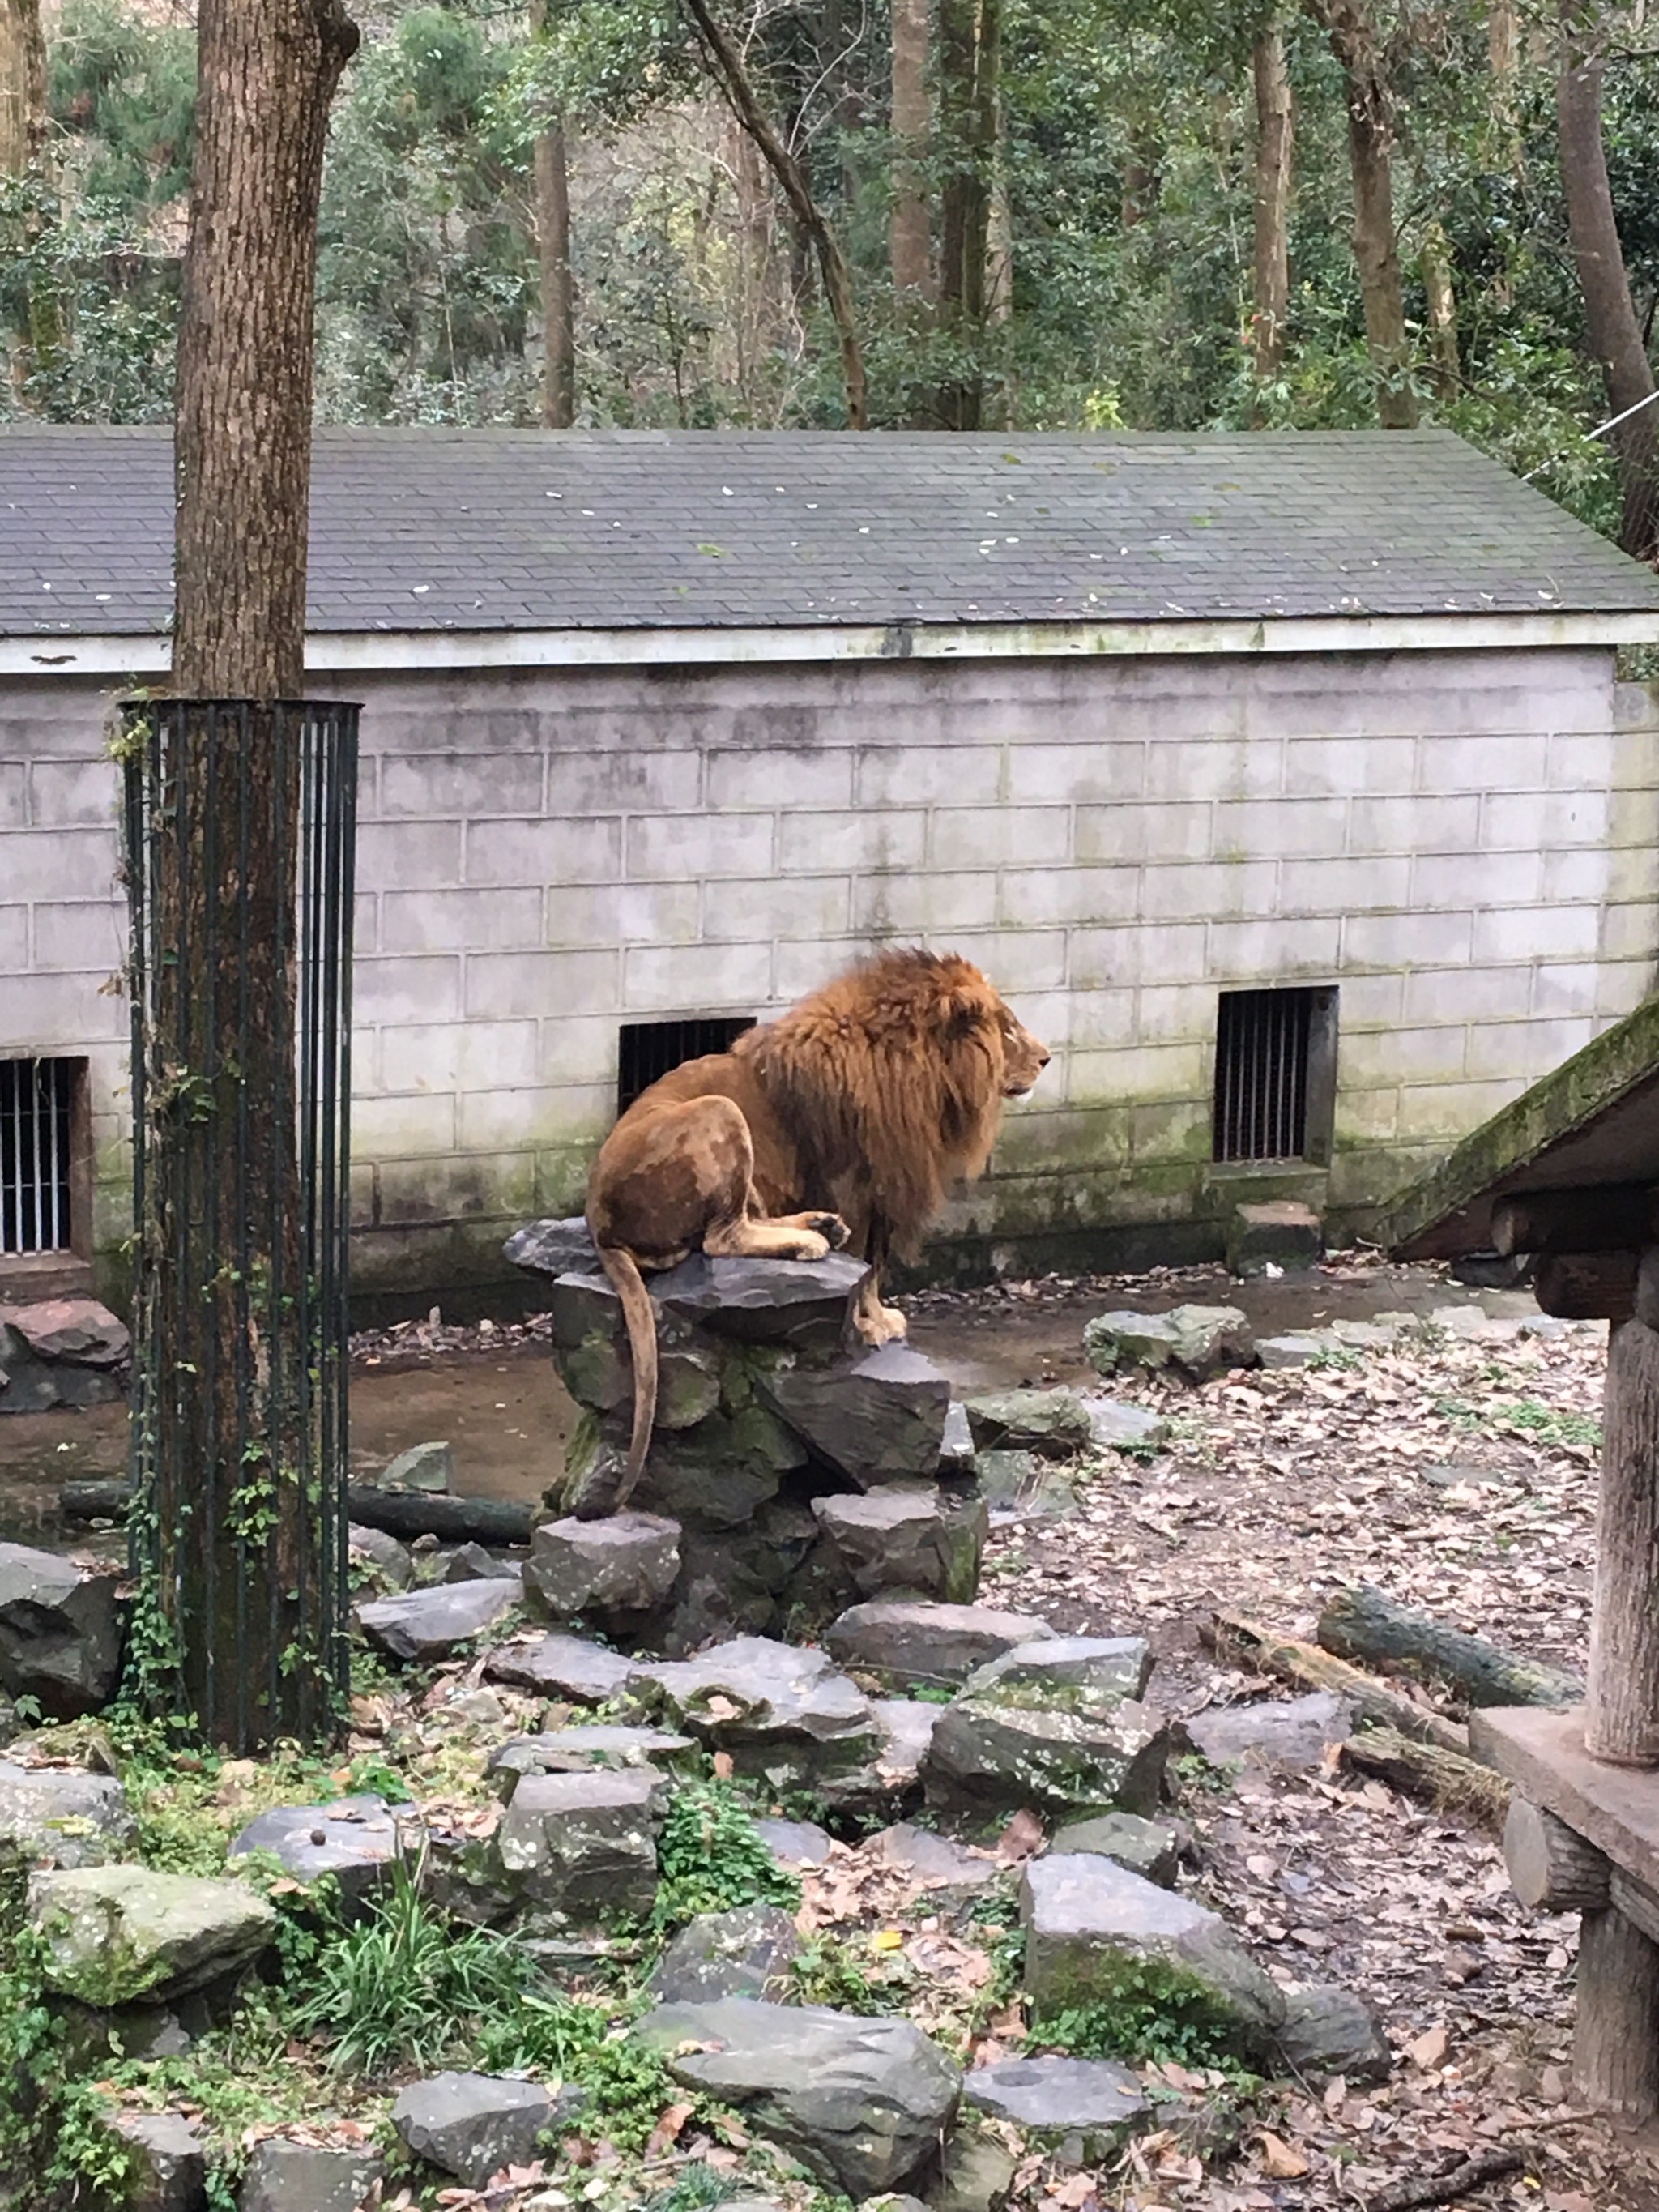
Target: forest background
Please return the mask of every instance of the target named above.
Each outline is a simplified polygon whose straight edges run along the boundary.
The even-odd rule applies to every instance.
[[[1311,0],[1277,13],[1235,0],[532,0],[398,7],[376,0],[334,110],[320,228],[317,414],[341,422],[1025,430],[1449,426],[1639,555],[1659,538],[1649,354],[1659,290],[1659,42],[1636,9],[1596,12],[1583,0],[1539,15],[1505,0]],[[195,88],[194,29],[185,12],[154,0],[0,0],[0,417],[124,422],[168,420]],[[1586,434],[1632,403],[1639,411],[1607,438]]]

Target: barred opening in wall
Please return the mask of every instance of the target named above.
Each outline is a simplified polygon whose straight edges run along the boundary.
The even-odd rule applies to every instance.
[[[75,1123],[78,1087],[85,1062],[70,1059],[27,1058],[0,1060],[0,1257],[71,1252],[80,1224],[74,1218],[76,1173]]]
[[[623,1113],[647,1088],[672,1069],[694,1058],[725,1052],[737,1037],[754,1025],[752,1016],[689,1018],[624,1024],[619,1033],[618,1114]]]
[[[1219,994],[1213,1117],[1213,1158],[1218,1162],[1296,1162],[1322,1164],[1329,1158],[1334,1094],[1337,992],[1334,986],[1228,991]]]

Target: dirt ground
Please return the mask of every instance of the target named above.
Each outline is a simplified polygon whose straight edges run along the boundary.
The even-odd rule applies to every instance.
[[[1159,1658],[1152,1695],[1176,1714],[1284,1690],[1217,1665],[1200,1634],[1218,1607],[1309,1636],[1325,1593],[1360,1580],[1527,1654],[1582,1670],[1585,1657],[1604,1328],[1586,1323],[1555,1337],[1469,1342],[1434,1328],[1335,1367],[1227,1376],[1197,1389],[1142,1377],[1112,1388],[1171,1417],[1174,1443],[1150,1462],[1112,1455],[1092,1467],[1066,1518],[1007,1518],[993,1536],[983,1596],[1045,1615],[1063,1629],[1148,1633]],[[1566,2069],[1576,1922],[1528,1913],[1509,1894],[1496,1838],[1330,1759],[1323,1771],[1297,1778],[1248,1765],[1224,1787],[1188,1791],[1204,1860],[1197,1884],[1286,1984],[1337,1981],[1376,2000],[1401,2059],[1392,2084],[1293,2097],[1248,2132],[1240,2160],[1220,2168],[1158,2140],[1096,2182],[1099,2204],[1143,2212],[1295,2212],[1372,2203],[1388,2185],[1428,2178],[1496,2145],[1520,2151],[1527,2169],[1462,2201],[1563,2212],[1659,2212],[1659,2145],[1623,2135],[1573,2106]],[[1464,1291],[1435,1271],[1339,1260],[1311,1273],[1243,1286],[1207,1270],[921,1295],[911,1301],[912,1339],[966,1392],[1001,1384],[1095,1382],[1080,1348],[1084,1322],[1111,1306],[1158,1309],[1183,1299],[1243,1304],[1261,1334],[1340,1318],[1469,1304],[1510,1319],[1536,1313],[1528,1295]],[[353,1389],[353,1459],[366,1470],[410,1443],[447,1436],[455,1447],[459,1490],[534,1498],[556,1470],[570,1411],[534,1322],[483,1332],[421,1323],[361,1341]],[[115,1411],[0,1420],[0,1534],[51,1541],[59,1480],[120,1469],[123,1421]]]

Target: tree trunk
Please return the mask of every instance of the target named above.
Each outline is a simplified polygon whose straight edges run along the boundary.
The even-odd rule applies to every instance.
[[[1276,25],[1271,24],[1259,33],[1252,52],[1257,124],[1254,204],[1255,372],[1260,380],[1275,378],[1282,364],[1289,295],[1288,216],[1294,128],[1292,98],[1282,37]]]
[[[534,154],[537,229],[544,337],[543,426],[561,430],[574,426],[575,405],[575,360],[568,156],[564,125],[557,120],[536,137]]]
[[[1354,211],[1353,239],[1369,348],[1376,382],[1378,420],[1383,428],[1416,428],[1419,410],[1411,382],[1411,361],[1392,202],[1393,100],[1383,56],[1363,0],[1307,0],[1312,14],[1325,29],[1345,78]]]
[[[1652,2118],[1659,2106],[1659,1948],[1613,1907],[1586,1912],[1581,1923],[1572,2063],[1573,2086],[1578,2096],[1592,2106],[1637,2124]]]
[[[1487,18],[1489,68],[1493,79],[1493,105],[1506,109],[1511,102],[1518,59],[1518,21],[1514,0],[1490,0]]]
[[[1449,242],[1442,224],[1437,219],[1429,224],[1419,254],[1419,269],[1425,292],[1432,381],[1437,394],[1443,402],[1455,398],[1462,385],[1462,367]]]
[[[1465,1754],[1408,1736],[1389,1726],[1360,1729],[1344,1743],[1343,1757],[1349,1765],[1381,1777],[1404,1793],[1422,1796],[1441,1810],[1460,1813],[1494,1832],[1502,1829],[1510,1799],[1510,1784],[1498,1773]]]
[[[1529,1909],[1552,1911],[1604,1910],[1610,1901],[1610,1867],[1604,1855],[1551,1813],[1516,1794],[1512,1796],[1502,1837],[1505,1864],[1514,1893]]]
[[[1632,1320],[1610,1328],[1605,1390],[1602,1462],[1597,1527],[1584,1747],[1592,1758],[1645,1770],[1659,1766],[1659,1619],[1652,1602],[1659,1549],[1659,1335],[1644,1322]]]
[[[711,64],[737,118],[750,137],[782,188],[801,233],[810,242],[817,261],[827,304],[840,339],[848,427],[857,431],[868,428],[867,381],[856,324],[851,274],[836,237],[813,197],[804,166],[780,138],[763,112],[739,52],[711,12],[707,0],[686,0]]]
[[[890,229],[890,250],[893,287],[902,307],[908,295],[919,301],[930,299],[933,285],[930,216],[924,173],[931,118],[927,71],[930,31],[930,0],[893,0],[891,33],[891,131],[893,144],[892,205]]]
[[[1595,20],[1581,0],[1567,0],[1563,13],[1558,101],[1559,164],[1590,351],[1602,368],[1610,414],[1637,410],[1610,433],[1619,462],[1623,507],[1620,543],[1625,551],[1642,560],[1659,555],[1659,431],[1651,404],[1655,381],[1633,304],[1610,191],[1601,123],[1603,59],[1594,46]]]
[[[1315,1645],[1279,1635],[1240,1616],[1223,1612],[1216,1613],[1209,1637],[1218,1654],[1278,1676],[1305,1690],[1330,1692],[1350,1705],[1356,1718],[1369,1729],[1390,1729],[1466,1759],[1468,1756],[1468,1733],[1462,1726],[1413,1702],[1383,1682]]]
[[[26,258],[34,252],[46,231],[50,173],[47,143],[46,58],[40,0],[0,0],[0,177],[21,180],[28,190],[18,221],[0,229],[0,248]],[[28,409],[35,403],[32,380],[57,364],[63,345],[63,302],[52,271],[36,261],[30,269],[11,349],[11,374],[19,404]]]
[[[209,1735],[241,1747],[319,1727],[319,1685],[292,1665],[294,1601],[316,1510],[287,1467],[286,1413],[262,1419],[261,1395],[278,1370],[303,1370],[305,1351],[273,1341],[295,1300],[300,1260],[300,1171],[295,1121],[295,917],[300,761],[289,720],[274,707],[303,692],[317,219],[329,103],[358,34],[333,0],[201,0],[197,125],[179,349],[173,690],[184,700],[252,702],[246,714],[183,714],[171,771],[177,809],[157,842],[155,908],[165,972],[156,975],[148,1060],[169,1082],[157,1086],[148,1262],[167,1322],[155,1332],[169,1386],[158,1393],[159,1602],[173,1631],[184,1693]],[[254,1518],[275,1520],[273,1588],[246,1588]],[[268,1249],[248,1249],[249,1223],[275,1223]],[[159,1493],[187,1465],[185,1493]]]
[[[1380,1590],[1363,1585],[1333,1596],[1320,1616],[1316,1633],[1320,1646],[1342,1658],[1371,1666],[1382,1666],[1425,1683],[1447,1682],[1473,1706],[1570,1705],[1582,1702],[1585,1686],[1576,1674],[1514,1655],[1481,1638],[1447,1627],[1425,1613],[1395,1603]]]
[[[940,134],[948,166],[942,198],[939,295],[944,325],[961,346],[963,372],[940,392],[938,413],[945,428],[969,431],[981,427],[984,383],[978,355],[986,325],[992,187],[1000,89],[1001,0],[940,0]]]

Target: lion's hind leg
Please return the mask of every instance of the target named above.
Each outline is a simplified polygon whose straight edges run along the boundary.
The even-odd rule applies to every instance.
[[[825,1257],[845,1239],[844,1227],[836,1217],[815,1214],[770,1218],[744,1213],[710,1225],[702,1237],[703,1250],[709,1257],[748,1256],[813,1260]],[[842,1228],[842,1236],[835,1238],[809,1224],[823,1221]]]

